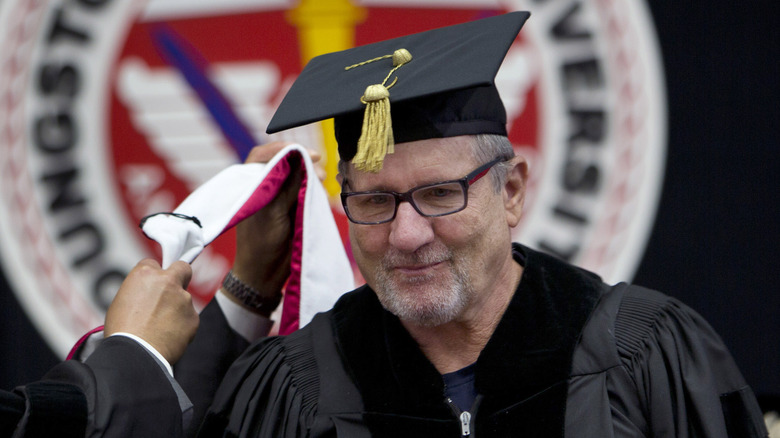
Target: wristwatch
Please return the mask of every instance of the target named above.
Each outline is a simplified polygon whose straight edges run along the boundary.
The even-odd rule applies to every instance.
[[[272,297],[262,296],[259,291],[244,282],[236,276],[231,270],[226,275],[223,281],[222,286],[226,291],[232,295],[245,306],[251,309],[255,312],[268,317],[276,308],[279,304],[282,298],[281,294],[277,294]]]

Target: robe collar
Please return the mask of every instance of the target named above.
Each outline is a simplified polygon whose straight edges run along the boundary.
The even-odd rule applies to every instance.
[[[570,373],[573,351],[588,317],[606,286],[598,276],[518,244],[513,244],[513,256],[524,268],[523,276],[499,324],[477,360],[475,386],[483,401],[475,415],[477,429],[498,435],[563,436],[568,377]],[[365,409],[364,417],[374,435],[441,436],[459,432],[452,409],[444,401],[444,386],[441,376],[397,318],[382,308],[373,290],[365,286],[341,298],[332,313],[337,345],[348,372],[361,392]]]

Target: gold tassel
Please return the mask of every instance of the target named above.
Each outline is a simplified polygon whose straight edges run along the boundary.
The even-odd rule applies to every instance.
[[[390,112],[389,93],[386,87],[381,84],[369,85],[361,101],[366,105],[361,134],[357,147],[357,152],[353,160],[355,168],[362,171],[377,172],[382,169],[385,155],[393,152],[394,143],[392,129],[392,121]]]
[[[382,83],[368,86],[360,101],[366,105],[360,138],[358,142],[356,154],[352,161],[356,169],[376,173],[382,169],[385,156],[394,152],[394,142],[388,89],[394,85],[398,79],[397,76],[389,86],[384,85],[393,73],[400,67],[412,59],[411,54],[405,49],[398,49],[391,55],[387,55],[344,68],[349,69],[392,56],[394,68],[390,72]]]

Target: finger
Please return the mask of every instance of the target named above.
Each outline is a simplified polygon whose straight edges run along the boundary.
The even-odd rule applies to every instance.
[[[169,272],[173,273],[175,277],[185,290],[187,288],[192,277],[192,270],[191,266],[187,263],[182,261],[177,261],[172,263],[168,270]]]
[[[322,155],[319,151],[312,149],[306,148],[306,150],[310,157],[313,163],[317,163],[318,162],[322,159]]]
[[[325,169],[321,166],[317,165],[318,166],[314,166],[315,171],[317,176],[321,182],[324,181],[327,176],[327,173]]]
[[[160,263],[155,260],[151,258],[146,258],[139,261],[136,266],[139,267],[143,266],[152,268],[161,269],[161,267]]]
[[[255,162],[260,163],[264,163],[269,161],[280,151],[290,144],[289,142],[276,141],[267,144],[256,146],[250,151],[245,161],[247,163]]]

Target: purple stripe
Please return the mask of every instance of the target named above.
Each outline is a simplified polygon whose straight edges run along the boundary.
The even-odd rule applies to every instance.
[[[185,40],[164,24],[158,24],[152,28],[151,35],[160,54],[165,61],[179,71],[204,104],[210,114],[242,161],[246,158],[250,150],[259,143],[255,140],[247,128],[238,118],[230,104],[220,91],[208,78],[203,67],[208,64],[197,51]]]

